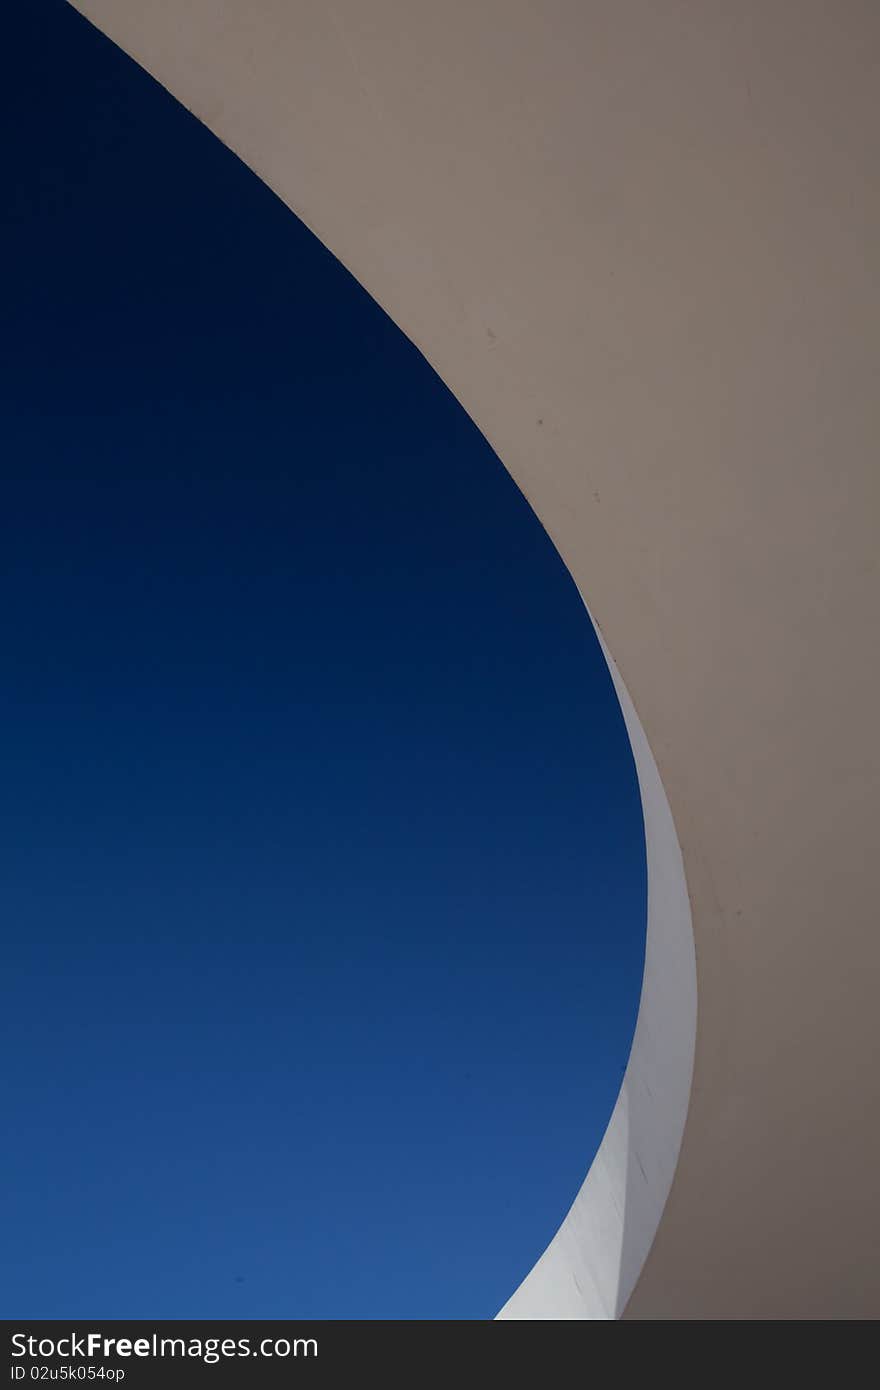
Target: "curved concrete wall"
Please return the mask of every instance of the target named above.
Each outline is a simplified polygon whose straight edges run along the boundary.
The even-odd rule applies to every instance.
[[[497,1316],[505,1319],[607,1319],[621,1316],[651,1247],[674,1177],[691,1087],[696,1027],[696,980],[691,916],[681,853],[671,813],[648,742],[614,662],[602,642],[630,738],[640,789],[645,831],[647,868],[647,923],[645,965],[636,1030],[622,1086],[605,1135],[570,1212],[543,1255]]]
[[[878,609],[880,590],[878,427],[878,55],[880,12],[870,0],[623,0],[332,0],[81,0],[80,8],[200,117],[302,217],[419,346],[486,435],[540,516],[587,600],[631,692],[670,802],[682,848],[696,943],[699,1013],[691,1104],[671,1194],[627,1311],[638,1316],[850,1316],[880,1314],[880,1124],[875,997],[880,951],[874,880],[880,795]],[[506,1311],[517,1316],[619,1313],[648,1246],[667,1175],[659,1159],[631,1257],[622,1258],[616,1228],[596,1233],[574,1207],[562,1231]],[[674,1041],[675,998],[653,1005],[650,932],[648,970],[629,1079]],[[617,1165],[602,1200],[611,1212],[633,1147],[626,1089],[599,1156]],[[664,796],[647,797],[653,763],[646,750],[639,769],[649,825],[663,826]],[[579,1279],[599,1248],[604,1273],[577,1299],[559,1283]],[[643,1131],[659,1155],[677,1128],[672,1097],[661,1126]],[[674,1094],[689,1065],[680,1055]]]

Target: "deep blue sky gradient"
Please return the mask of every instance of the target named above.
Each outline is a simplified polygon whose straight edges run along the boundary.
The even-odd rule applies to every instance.
[[[491,450],[413,347],[301,224],[210,134],[60,0],[41,0],[4,11],[2,411],[0,789],[3,1034],[0,1306],[5,1317],[491,1317],[533,1263],[571,1202],[608,1120],[628,1054],[644,960],[645,876],[641,814],[629,747],[607,673],[579,597],[546,535]]]

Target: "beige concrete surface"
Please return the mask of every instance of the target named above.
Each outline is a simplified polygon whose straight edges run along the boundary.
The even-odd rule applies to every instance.
[[[691,1107],[671,1196],[628,1310],[631,1316],[880,1316],[880,930],[878,924],[880,469],[878,462],[880,5],[864,0],[274,0],[81,0],[77,6],[232,147],[328,245],[420,348],[490,440],[561,551],[625,679],[663,779],[682,847],[697,947],[698,1027]]]

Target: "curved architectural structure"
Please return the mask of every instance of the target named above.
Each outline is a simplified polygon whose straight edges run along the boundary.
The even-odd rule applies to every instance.
[[[878,605],[880,594],[878,400],[880,194],[877,179],[879,10],[864,0],[727,0],[658,4],[651,0],[447,0],[152,0],[79,0],[78,7],[235,150],[323,240],[416,343],[489,439],[554,539],[613,653],[642,725],[622,695],[639,768],[649,851],[649,935],[642,1008],[624,1088],[602,1148],[566,1223],[503,1314],[515,1316],[855,1316],[880,1314],[880,1125],[875,988],[880,955],[874,875],[880,797]],[[695,997],[688,903],[693,922],[699,1007],[691,1089]]]

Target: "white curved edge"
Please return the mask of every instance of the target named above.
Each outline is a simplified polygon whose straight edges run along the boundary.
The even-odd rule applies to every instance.
[[[538,1320],[615,1319],[622,1314],[649,1253],[672,1184],[687,1115],[693,1072],[697,1011],[695,950],[689,899],[681,850],[668,801],[649,744],[626,688],[592,618],[616,690],[632,748],[642,802],[647,860],[647,922],[645,960],[639,1009],[630,1056],[615,1108],[591,1167],[565,1219],[544,1253],[497,1315],[499,1319]]]

